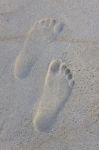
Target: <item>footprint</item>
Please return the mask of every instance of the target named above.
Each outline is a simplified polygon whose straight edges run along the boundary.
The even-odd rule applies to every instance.
[[[24,78],[28,75],[31,70],[32,67],[42,54],[43,53],[47,52],[47,51],[49,44],[55,41],[60,33],[63,29],[64,25],[63,23],[59,22],[55,19],[51,18],[46,18],[48,19],[39,20],[41,21],[36,22],[29,32],[27,37],[25,41],[23,49],[22,49],[16,59],[15,63],[14,74],[16,78],[20,78],[20,79]]]
[[[43,93],[41,97],[37,112],[33,120],[33,125],[36,130],[42,132],[49,132],[52,128],[53,125],[56,120],[59,113],[62,109],[63,108],[65,103],[68,99],[72,91],[72,89],[74,85],[74,81],[72,77],[72,75],[70,71],[66,66],[65,63],[61,62],[61,60],[53,60],[50,64],[48,70],[45,80],[44,86]]]

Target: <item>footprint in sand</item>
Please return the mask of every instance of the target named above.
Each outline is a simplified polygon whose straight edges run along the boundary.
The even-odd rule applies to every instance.
[[[53,60],[50,64],[48,70],[45,80],[44,86],[43,93],[41,97],[39,105],[35,117],[34,115],[33,124],[34,128],[38,131],[43,132],[49,132],[52,128],[53,125],[56,120],[59,113],[64,106],[65,102],[66,102],[71,94],[73,86],[74,86],[74,81],[72,75],[70,71],[66,66],[61,60]]]
[[[64,24],[60,22],[56,22],[58,21],[56,19],[48,18],[49,19],[44,19],[37,22],[34,25],[29,32],[26,40],[25,41],[24,45],[23,50],[22,49],[16,59],[15,63],[14,74],[16,78],[20,78],[20,79],[24,78],[28,75],[31,70],[32,67],[39,58],[40,56],[41,58],[42,53],[45,53],[48,48],[49,44],[55,41],[59,35],[62,30],[63,30]]]

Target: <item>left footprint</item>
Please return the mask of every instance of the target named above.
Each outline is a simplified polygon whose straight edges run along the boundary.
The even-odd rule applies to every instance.
[[[52,42],[54,42],[59,35],[62,30],[63,30],[64,24],[60,22],[59,23],[56,19],[50,18],[46,18],[48,19],[43,19],[35,23],[34,25],[29,32],[29,33],[26,40],[24,44],[24,47],[22,51],[20,51],[20,52],[16,59],[15,63],[14,74],[16,78],[20,78],[20,79],[24,78],[28,75],[31,70],[32,67],[39,58],[40,56],[41,58],[42,53],[45,53],[48,49],[49,44]]]

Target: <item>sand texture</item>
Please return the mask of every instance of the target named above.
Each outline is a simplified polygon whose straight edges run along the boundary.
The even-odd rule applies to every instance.
[[[1,0],[0,3],[0,150],[68,150],[99,150],[99,1],[97,0],[74,0],[23,0]]]

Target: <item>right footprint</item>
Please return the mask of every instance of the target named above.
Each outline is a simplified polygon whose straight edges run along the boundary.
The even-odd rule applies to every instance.
[[[20,78],[21,79],[27,77],[27,76],[31,70],[32,67],[42,54],[43,53],[47,52],[49,44],[52,42],[54,42],[59,35],[62,30],[63,30],[64,24],[60,22],[59,23],[56,19],[50,18],[45,18],[47,19],[38,20],[40,21],[36,22],[30,30],[24,44],[23,51],[22,49],[16,59],[15,63],[14,74],[16,78]]]
[[[71,94],[73,86],[74,86],[74,81],[72,75],[70,71],[66,66],[61,60],[54,60],[50,63],[45,80],[44,87],[42,95],[40,99],[40,102],[35,116],[33,120],[33,125],[36,130],[42,132],[49,132],[52,128],[53,125],[56,120],[59,113],[62,109],[63,108],[65,103],[68,99]]]

